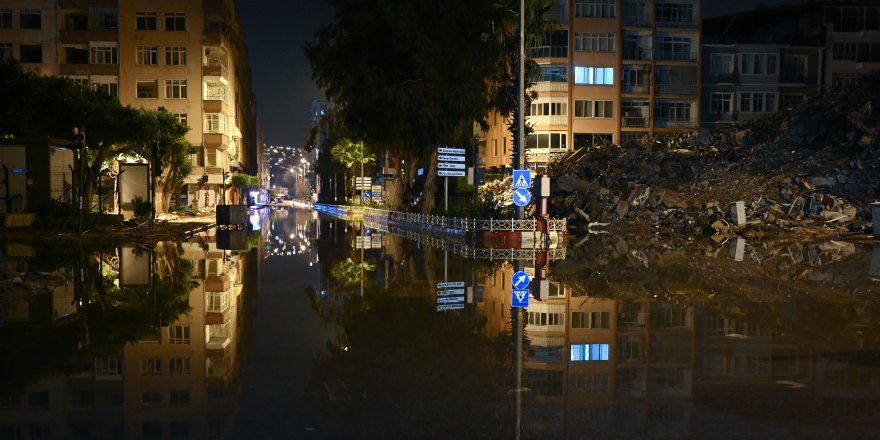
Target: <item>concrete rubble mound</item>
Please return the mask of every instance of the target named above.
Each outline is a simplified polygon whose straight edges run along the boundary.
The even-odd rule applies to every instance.
[[[839,92],[826,94],[808,101],[796,109],[736,126],[732,125],[619,146],[608,144],[575,150],[551,164],[547,172],[554,177],[551,217],[568,217],[571,230],[585,232],[598,225],[603,225],[604,230],[640,234],[735,234],[754,237],[792,235],[821,237],[869,233],[871,217],[870,204],[880,197],[880,72],[874,72]]]

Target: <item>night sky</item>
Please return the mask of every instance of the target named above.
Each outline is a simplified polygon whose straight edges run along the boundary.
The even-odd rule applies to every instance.
[[[312,82],[310,67],[302,49],[304,42],[312,40],[315,31],[320,27],[331,22],[333,18],[331,0],[235,0],[245,31],[245,40],[248,47],[253,77],[253,88],[257,95],[258,113],[266,144],[302,146],[308,137],[310,125],[309,108],[313,99],[324,98],[323,92]],[[754,9],[756,5],[772,6],[797,2],[797,0],[703,0],[703,17],[710,17]]]

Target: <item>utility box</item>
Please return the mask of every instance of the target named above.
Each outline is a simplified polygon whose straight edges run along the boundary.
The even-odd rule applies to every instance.
[[[233,230],[227,229],[220,229],[216,231],[216,244],[218,249],[227,250],[245,250],[248,248],[247,237],[248,231],[243,229],[237,229]],[[219,205],[222,206],[230,206],[228,205]]]
[[[534,180],[534,188],[533,197],[550,197],[550,178],[547,176],[540,176]]]
[[[245,205],[218,205],[216,208],[216,223],[219,225],[242,225],[248,223],[247,208]]]

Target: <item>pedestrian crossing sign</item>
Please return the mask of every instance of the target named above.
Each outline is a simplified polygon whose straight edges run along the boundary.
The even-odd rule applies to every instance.
[[[513,170],[513,189],[527,189],[531,187],[531,178],[530,171],[526,169],[527,170]]]

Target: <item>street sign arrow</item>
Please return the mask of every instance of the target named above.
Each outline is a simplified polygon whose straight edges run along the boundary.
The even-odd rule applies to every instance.
[[[438,169],[437,175],[443,177],[462,177],[466,176],[466,172],[464,171],[439,170]]]
[[[528,205],[531,199],[531,193],[526,189],[516,189],[512,195],[514,204],[521,207]]]
[[[463,288],[457,288],[459,289],[455,289],[441,290],[437,291],[437,296],[463,295],[465,294],[465,289]]]
[[[438,168],[443,169],[465,169],[466,167],[464,163],[451,163],[442,162],[438,163]]]
[[[437,311],[458,310],[464,309],[465,304],[443,304],[437,306]]]
[[[516,290],[520,290],[524,289],[529,285],[530,281],[530,277],[527,273],[522,271],[517,271],[519,272],[514,273],[512,277],[512,284]]]

